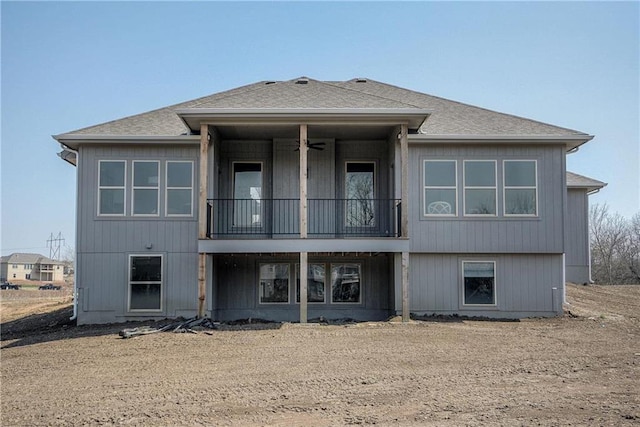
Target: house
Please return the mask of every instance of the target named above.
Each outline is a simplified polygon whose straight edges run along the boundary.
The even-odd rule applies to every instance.
[[[566,156],[593,138],[588,134],[444,99],[364,78],[328,82],[303,77],[287,81],[262,81],[168,107],[54,136],[64,149],[59,156],[77,167],[77,314],[79,323],[98,323],[150,318],[209,316],[217,320],[256,318],[290,321],[324,318],[384,319],[393,314],[453,314],[507,318],[561,314],[569,228]]]
[[[29,253],[14,253],[0,258],[0,281],[24,281],[28,280],[41,281],[50,281],[55,282],[64,280],[63,271],[63,262],[50,259],[39,254]]]
[[[591,270],[589,228],[589,209],[588,196],[599,191],[607,184],[600,181],[567,171],[567,216],[566,220],[567,228],[567,238],[565,247],[566,281],[582,284],[591,282]]]

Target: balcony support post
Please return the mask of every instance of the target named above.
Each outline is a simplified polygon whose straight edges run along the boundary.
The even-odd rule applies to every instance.
[[[300,200],[300,239],[307,239],[307,212],[308,208],[307,195],[307,180],[308,176],[307,163],[307,137],[307,124],[300,124],[300,162],[299,178],[300,184],[300,192],[299,196]],[[300,252],[300,323],[303,324],[307,323],[307,299],[308,263],[308,252]]]
[[[409,237],[409,222],[408,218],[409,208],[408,200],[409,184],[409,167],[408,163],[409,159],[408,150],[408,128],[407,124],[402,124],[400,131],[401,178],[401,235],[404,239]],[[401,257],[402,273],[402,321],[407,323],[410,319],[409,292],[409,252],[403,252]]]
[[[208,156],[210,137],[208,125],[201,125],[200,140],[199,182],[198,223],[198,239],[204,239],[207,237],[207,212]],[[199,253],[198,262],[198,309],[197,314],[198,318],[203,318],[205,313],[206,287],[206,253]]]

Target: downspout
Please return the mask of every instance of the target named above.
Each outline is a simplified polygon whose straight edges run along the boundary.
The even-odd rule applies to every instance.
[[[587,210],[588,237],[587,241],[588,245],[588,273],[589,271],[588,280],[589,285],[594,283],[592,277],[591,253],[591,240],[589,222],[589,211],[587,208]],[[587,207],[589,202],[588,196],[598,193],[600,191],[600,187],[595,189],[587,192]]]
[[[76,223],[74,264],[73,262],[74,274],[73,297],[73,312],[72,317],[68,320],[72,321],[77,319],[78,311],[78,288],[77,283],[78,271],[77,267],[78,261],[77,262],[78,252],[78,239],[79,241],[77,222],[77,205],[76,208]],[[76,180],[76,204],[78,203],[79,185],[79,173],[80,155],[78,151],[71,148],[62,143],[60,143],[63,150],[71,152],[75,154]],[[65,152],[59,154],[62,159],[72,164],[74,164],[61,155]]]

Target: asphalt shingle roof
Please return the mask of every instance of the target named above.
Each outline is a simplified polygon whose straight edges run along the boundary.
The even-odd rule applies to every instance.
[[[602,188],[608,184],[597,180],[581,175],[568,171],[566,173],[567,188],[585,188],[589,190]]]
[[[42,255],[33,253],[14,253],[9,255],[0,257],[0,262],[4,263],[23,264],[36,264],[40,263],[49,264],[62,264],[62,262],[53,260]]]
[[[434,111],[423,126],[420,132],[431,135],[550,135],[561,136],[586,135],[581,132],[489,110],[367,79],[357,79],[326,82],[309,79],[306,84],[300,84],[298,79],[275,82],[263,81],[136,115],[73,131],[67,133],[72,135],[121,136],[177,136],[187,133],[188,129],[176,114],[176,110],[188,108],[228,108],[232,109],[289,108],[348,108],[429,109]]]

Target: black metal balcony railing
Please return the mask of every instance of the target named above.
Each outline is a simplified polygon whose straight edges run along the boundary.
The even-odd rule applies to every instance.
[[[307,212],[308,237],[325,238],[368,236],[373,237],[399,237],[400,201],[395,199],[308,199]],[[267,238],[274,235],[291,236],[299,235],[300,212],[299,199],[208,199],[207,220],[208,237],[221,236],[251,236]]]

